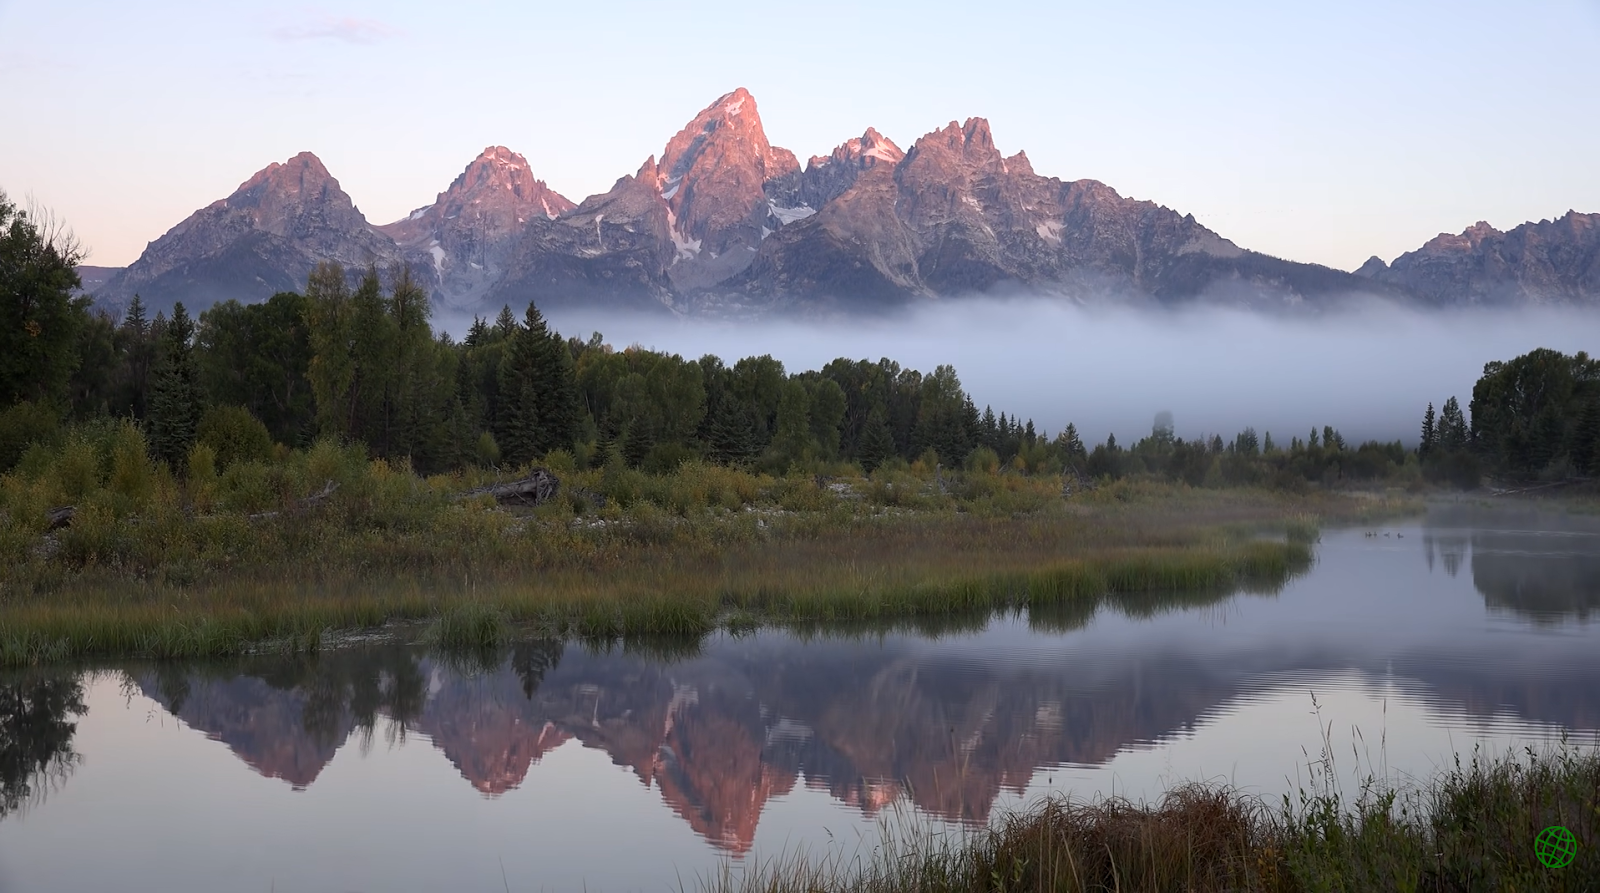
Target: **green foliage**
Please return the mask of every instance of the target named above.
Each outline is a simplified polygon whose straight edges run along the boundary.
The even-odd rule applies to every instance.
[[[75,268],[82,254],[71,238],[56,228],[48,218],[39,221],[18,208],[0,191],[0,407],[24,401],[39,402],[65,401],[72,376],[80,363],[79,336],[89,319],[87,297],[74,298],[72,292],[81,284]]]
[[[1600,398],[1600,362],[1582,352],[1570,357],[1549,349],[1538,349],[1511,361],[1488,363],[1472,394],[1471,447],[1495,468],[1516,476],[1533,477],[1559,460],[1580,468],[1592,467],[1597,419],[1586,426],[1582,421],[1587,408]],[[1439,441],[1444,450],[1465,448],[1458,408],[1451,414],[1452,399],[1441,416]]]
[[[517,328],[501,361],[498,377],[499,399],[495,428],[497,441],[508,464],[519,465],[533,461],[553,449],[571,448],[577,435],[580,416],[577,380],[571,355],[564,341],[550,330],[535,304],[530,302],[523,325]]]
[[[59,421],[57,413],[47,405],[24,401],[0,411],[0,474],[15,466],[29,446],[52,437],[58,430]]]
[[[196,441],[210,447],[218,467],[224,470],[241,461],[265,462],[271,457],[273,441],[265,425],[254,417],[246,408],[235,406],[212,406],[205,411],[196,428]]]
[[[893,436],[890,430],[883,410],[875,408],[868,416],[861,432],[857,454],[864,469],[870,473],[897,455]]]
[[[172,468],[181,469],[195,440],[202,409],[202,403],[193,345],[194,327],[182,303],[178,303],[164,334],[152,384],[149,416],[150,450],[155,457]]]
[[[202,388],[209,399],[223,405],[242,406],[263,423],[274,441],[296,446],[310,433],[316,408],[308,372],[313,353],[308,318],[311,309],[307,298],[294,292],[276,293],[264,303],[243,305],[231,300],[216,304],[201,314],[197,335],[197,353]],[[131,340],[137,341],[138,326],[125,322]]]

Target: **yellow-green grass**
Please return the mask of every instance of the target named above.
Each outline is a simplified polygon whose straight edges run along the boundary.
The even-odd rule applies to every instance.
[[[344,631],[477,611],[473,622],[440,629],[449,640],[487,636],[486,616],[559,634],[610,636],[645,633],[697,636],[720,626],[878,620],[1027,606],[1090,605],[1106,594],[1272,588],[1308,562],[1317,523],[1415,508],[1402,500],[1319,493],[1299,497],[1257,490],[1208,490],[1134,480],[1062,498],[1059,478],[1002,473],[937,474],[928,468],[826,480],[807,476],[775,477],[695,463],[658,477],[616,467],[580,472],[563,467],[563,498],[531,512],[508,512],[485,498],[459,499],[452,495],[487,479],[481,472],[428,478],[324,444],[275,466],[180,483],[159,470],[133,474],[113,463],[97,479],[92,450],[0,481],[0,664],[36,663],[90,656],[202,656],[269,647],[309,649]],[[44,508],[70,495],[80,508],[71,528],[45,535]],[[333,497],[310,508],[297,501],[324,488],[317,480],[339,483]]]

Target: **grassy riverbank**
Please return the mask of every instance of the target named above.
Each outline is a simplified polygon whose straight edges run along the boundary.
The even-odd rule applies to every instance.
[[[50,474],[6,477],[0,537],[0,663],[16,665],[91,656],[183,657],[235,653],[255,647],[317,648],[333,633],[399,621],[444,618],[440,636],[491,639],[509,624],[527,624],[551,633],[602,636],[647,633],[698,634],[720,626],[905,617],[989,608],[1092,602],[1105,594],[1277,587],[1307,563],[1318,523],[1403,513],[1415,504],[1373,496],[1208,489],[1149,482],[1124,482],[1063,496],[1059,477],[980,471],[956,474],[920,467],[782,478],[693,462],[663,476],[618,467],[581,471],[556,463],[564,484],[561,498],[531,511],[507,511],[486,497],[456,497],[489,478],[476,472],[426,478],[324,443],[261,478],[119,476],[114,443],[97,478],[94,454],[62,457]],[[70,528],[47,533],[47,507],[69,500],[79,508]],[[306,508],[300,501],[337,483],[331,498]]]
[[[728,870],[702,885],[717,893],[941,893],[945,891],[1121,891],[1283,893],[1394,891],[1593,891],[1600,886],[1600,751],[1563,746],[1555,750],[1474,760],[1444,770],[1426,784],[1388,785],[1367,776],[1352,800],[1331,780],[1332,760],[1326,753],[1313,767],[1313,790],[1275,804],[1219,785],[1191,784],[1174,788],[1155,804],[1135,804],[1119,799],[1083,803],[1054,797],[991,822],[987,829],[957,838],[890,830],[884,847],[863,858],[806,859],[804,853]],[[1578,838],[1576,858],[1563,868],[1548,868],[1536,857],[1534,842],[1541,829],[1562,825]]]

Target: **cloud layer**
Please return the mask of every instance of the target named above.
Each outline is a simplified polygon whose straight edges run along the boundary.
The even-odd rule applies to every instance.
[[[347,17],[322,16],[314,21],[279,27],[270,32],[275,39],[286,41],[333,40],[360,45],[372,45],[400,35],[399,29],[376,20]]]

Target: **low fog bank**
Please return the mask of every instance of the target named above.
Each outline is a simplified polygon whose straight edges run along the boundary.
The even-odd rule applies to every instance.
[[[1317,316],[1288,317],[1211,307],[1171,311],[1087,308],[1046,299],[966,299],[926,305],[892,317],[822,321],[724,322],[700,319],[672,320],[581,311],[551,312],[550,323],[565,335],[586,338],[595,330],[617,349],[633,344],[695,358],[711,352],[730,364],[743,356],[771,353],[792,372],[818,368],[838,357],[894,360],[925,372],[952,363],[977,405],[1030,418],[1053,435],[1071,420],[1088,442],[1100,442],[1110,431],[1124,444],[1149,434],[1155,413],[1170,409],[1178,436],[1221,435],[1226,439],[1249,425],[1281,442],[1331,424],[1350,441],[1399,439],[1414,446],[1425,406],[1457,395],[1465,409],[1484,364],[1546,346],[1567,353],[1600,348],[1600,314],[1575,310],[1419,311],[1376,302]],[[439,319],[458,338],[471,322]]]

